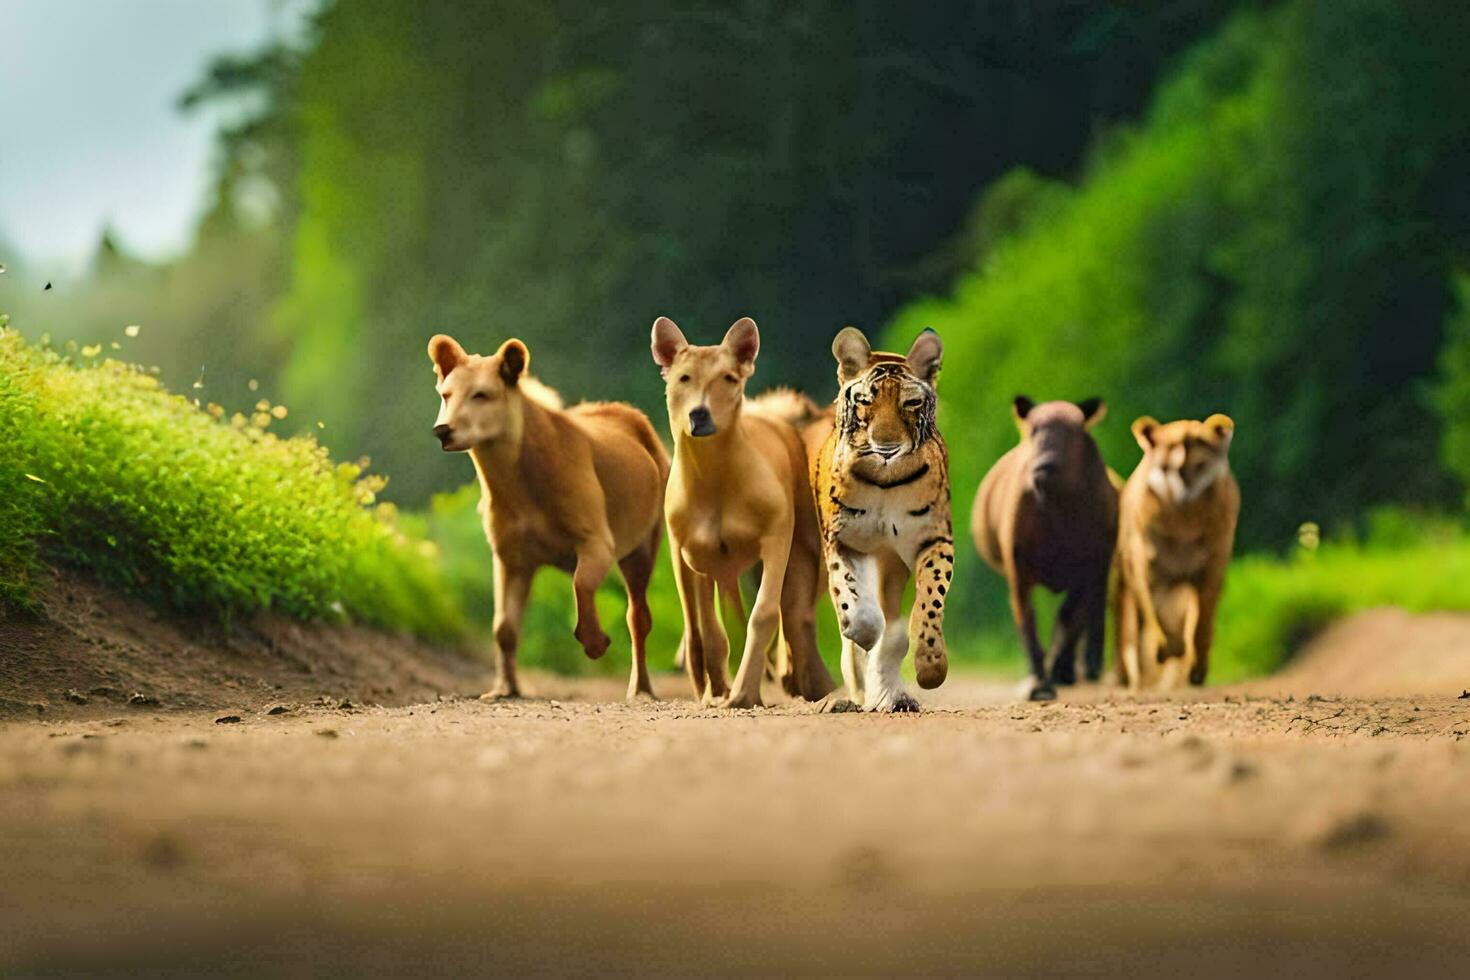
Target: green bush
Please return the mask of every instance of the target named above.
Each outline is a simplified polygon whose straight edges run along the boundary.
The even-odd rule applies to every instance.
[[[1332,621],[1355,612],[1388,605],[1418,613],[1437,610],[1470,611],[1470,538],[1459,525],[1390,509],[1370,516],[1365,539],[1330,542],[1316,547],[1310,538],[1287,559],[1253,555],[1236,560],[1230,569],[1217,620],[1217,639],[1210,680],[1228,682],[1263,675],[1281,667],[1309,638]]]
[[[27,343],[16,331],[0,331],[0,481],[0,565],[7,599],[24,600],[37,558],[84,568],[107,582],[177,608],[229,615],[267,608],[308,619],[350,619],[442,639],[463,635],[466,623],[436,569],[432,545],[401,533],[391,505],[374,505],[384,478],[364,474],[365,463],[334,463],[309,433],[283,439],[269,430],[287,416],[286,409],[261,401],[249,417],[168,393],[146,370],[102,356],[102,345],[56,349]]]

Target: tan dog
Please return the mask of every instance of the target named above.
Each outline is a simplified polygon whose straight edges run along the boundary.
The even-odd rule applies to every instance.
[[[1145,455],[1124,486],[1120,500],[1118,645],[1120,665],[1129,689],[1179,687],[1184,677],[1192,684],[1203,684],[1207,674],[1217,606],[1233,544],[1240,503],[1239,487],[1229,469],[1228,450],[1235,428],[1230,418],[1216,413],[1203,422],[1184,420],[1162,425],[1148,416],[1136,420],[1131,428]]]
[[[814,606],[821,587],[821,567],[815,515],[806,481],[806,457],[798,432],[778,411],[762,412],[758,400],[747,402],[744,391],[760,348],[757,325],[747,317],[734,323],[719,346],[691,346],[674,322],[662,316],[652,325],[652,354],[663,373],[675,450],[665,506],[672,554],[685,623],[685,661],[696,695],[706,702],[747,709],[761,704],[760,688],[766,652],[780,627],[802,697],[818,701],[835,687],[816,646]],[[729,641],[716,611],[716,585],[724,596],[738,597],[738,576],[759,561],[761,577],[732,691],[728,679]]]
[[[534,575],[543,565],[553,565],[573,574],[577,613],[575,635],[589,658],[601,658],[610,642],[598,619],[593,596],[616,560],[622,572],[628,596],[627,622],[633,645],[633,663],[627,696],[652,695],[644,647],[652,622],[645,595],[659,546],[663,492],[669,469],[668,457],[647,417],[628,404],[583,403],[564,410],[556,394],[528,375],[529,353],[520,339],[507,340],[493,356],[468,355],[454,339],[439,334],[428,343],[442,401],[434,432],[446,452],[470,452],[482,487],[481,512],[494,560],[494,634],[500,669],[499,684],[487,697],[517,697],[516,652],[525,605]]]
[[[872,351],[863,333],[849,326],[840,332],[832,345],[841,386],[831,422],[811,425],[805,435],[809,445],[823,435],[822,447],[813,454],[811,475],[834,606],[843,638],[842,667],[852,700],[873,711],[918,711],[920,703],[904,690],[899,668],[912,645],[916,676],[921,688],[935,688],[947,677],[947,651],[942,628],[945,595],[952,584],[954,558],[947,451],[935,423],[937,381],[943,346],[934,330],[922,331],[906,356]],[[901,604],[912,573],[916,597],[905,629]]]

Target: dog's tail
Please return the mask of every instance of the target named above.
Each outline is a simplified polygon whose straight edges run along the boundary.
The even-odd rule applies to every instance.
[[[783,386],[771,389],[749,400],[748,405],[754,411],[767,416],[782,419],[800,430],[818,420],[825,414],[825,410],[809,397],[793,388]]]

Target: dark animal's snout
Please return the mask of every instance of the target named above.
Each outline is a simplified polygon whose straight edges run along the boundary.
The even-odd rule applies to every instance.
[[[691,410],[689,416],[691,434],[696,437],[712,435],[717,430],[708,407],[700,406]]]
[[[1034,484],[1037,488],[1044,491],[1055,487],[1058,482],[1062,472],[1061,460],[1057,458],[1048,456],[1039,458],[1035,461],[1032,470],[1032,476]]]
[[[446,424],[439,424],[434,426],[433,431],[434,435],[438,438],[442,445],[447,444],[452,435],[452,429],[450,425]]]

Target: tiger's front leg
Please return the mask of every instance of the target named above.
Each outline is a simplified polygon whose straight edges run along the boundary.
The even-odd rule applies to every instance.
[[[910,644],[914,652],[916,679],[922,689],[937,688],[946,679],[948,666],[947,651],[943,631],[943,618],[945,598],[952,584],[954,561],[954,544],[950,536],[935,536],[922,543],[912,564],[915,572],[915,599],[911,610],[908,631]]]
[[[827,556],[830,589],[842,637],[851,641],[864,651],[871,651],[881,638],[885,624],[877,593],[877,578],[875,562],[871,556],[837,545]]]

